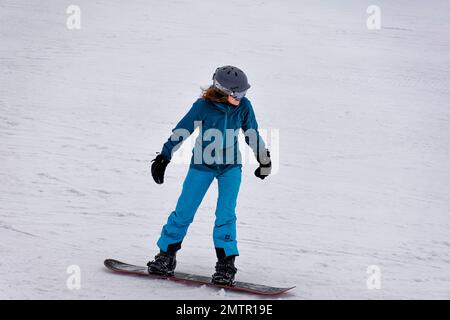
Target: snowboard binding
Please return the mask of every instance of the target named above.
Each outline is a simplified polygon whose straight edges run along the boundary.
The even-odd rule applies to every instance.
[[[165,276],[173,276],[176,265],[176,255],[161,251],[161,252],[156,255],[154,260],[147,263],[149,273],[154,274]]]
[[[216,285],[233,286],[235,285],[235,275],[238,269],[234,266],[235,256],[230,256],[228,257],[220,258],[216,264],[215,268],[216,272],[213,274],[211,282]]]

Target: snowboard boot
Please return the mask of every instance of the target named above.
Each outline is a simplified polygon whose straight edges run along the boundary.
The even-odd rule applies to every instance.
[[[162,250],[155,256],[154,260],[147,263],[149,273],[166,276],[173,276],[176,265],[176,251],[181,247],[179,242],[178,244],[169,245],[167,252]]]
[[[235,284],[235,280],[234,280],[237,269],[234,264],[236,256],[226,256],[218,253],[218,260],[215,267],[216,272],[212,275],[212,283],[215,284],[228,286],[232,286]]]

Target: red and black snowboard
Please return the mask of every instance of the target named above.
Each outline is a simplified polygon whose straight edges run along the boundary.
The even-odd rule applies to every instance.
[[[115,272],[132,275],[143,276],[159,279],[167,279],[171,281],[181,282],[189,284],[205,285],[232,290],[262,295],[276,295],[281,294],[296,287],[281,288],[249,283],[237,281],[234,286],[228,286],[216,285],[211,283],[211,277],[202,276],[179,272],[175,272],[174,276],[170,277],[166,277],[149,273],[147,267],[132,265],[111,259],[106,259],[103,264],[109,269]]]

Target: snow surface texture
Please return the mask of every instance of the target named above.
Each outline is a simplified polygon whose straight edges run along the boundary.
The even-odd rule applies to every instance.
[[[169,213],[174,209],[188,165],[170,163],[164,185],[155,185],[150,174],[150,161],[169,135],[172,128],[199,95],[199,87],[209,85],[214,68],[232,63],[246,70],[252,85],[249,95],[262,128],[280,129],[280,147],[272,146],[279,159],[279,172],[263,181],[253,177],[254,164],[245,165],[238,210],[238,232],[241,255],[237,260],[238,280],[281,286],[298,286],[282,299],[341,299],[450,298],[450,26],[448,1],[210,1],[84,1],[74,1],[81,9],[81,30],[67,30],[67,2],[0,0],[0,298],[127,299],[236,299],[257,297],[203,287],[190,287],[170,282],[121,276],[104,271],[103,258],[114,258],[143,265],[157,252],[155,243]],[[203,201],[178,258],[178,270],[206,275],[213,274],[215,259],[211,237],[217,189],[214,184]],[[381,30],[368,30],[366,8],[373,3],[381,8]],[[381,267],[381,290],[370,290],[366,287],[368,265]],[[66,284],[70,264],[81,267],[81,290],[69,290]]]

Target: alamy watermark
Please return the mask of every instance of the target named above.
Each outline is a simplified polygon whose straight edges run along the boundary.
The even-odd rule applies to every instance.
[[[69,290],[80,290],[81,288],[81,268],[77,265],[70,265],[69,267],[68,265],[66,272],[69,276],[66,281],[66,285]]]
[[[380,30],[381,28],[381,9],[379,6],[375,5],[371,5],[367,7],[366,13],[369,14],[369,15],[366,21],[366,25],[369,30]]]
[[[70,30],[77,30],[81,29],[81,10],[79,6],[75,5],[71,5],[67,7],[66,12],[69,16],[67,18],[66,23],[66,27]]]
[[[210,128],[204,131],[201,120],[194,122],[194,128],[199,128],[199,132],[195,141],[191,140],[190,148],[181,148],[179,152],[175,153],[181,146],[181,145],[192,133],[185,129],[175,129],[169,139],[174,146],[172,151],[173,155],[172,162],[186,164],[192,162],[195,164],[220,165],[225,164],[242,164],[247,163],[256,164],[258,155],[263,155],[266,148],[270,150],[271,158],[259,157],[260,164],[267,164],[270,159],[272,166],[272,174],[276,173],[279,167],[279,142],[280,138],[279,129],[248,129],[241,134],[241,129],[226,129],[225,132],[216,128]],[[248,144],[251,148],[244,148],[240,151],[238,147],[239,144]]]
[[[366,283],[367,289],[372,290],[377,290],[381,289],[381,269],[379,266],[375,265],[371,265],[367,267],[366,273],[369,275],[366,281]]]

